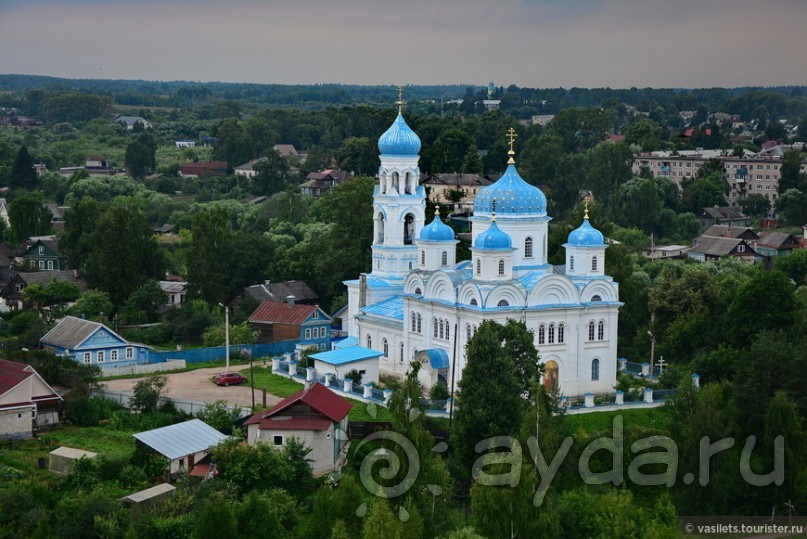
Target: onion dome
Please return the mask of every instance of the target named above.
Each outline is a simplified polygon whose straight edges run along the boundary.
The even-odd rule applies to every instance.
[[[604,238],[603,234],[590,225],[587,211],[581,226],[573,231],[569,234],[567,242],[569,245],[585,247],[588,246],[595,246],[600,247],[604,245]]]
[[[513,164],[509,164],[503,176],[493,184],[484,188],[477,193],[474,202],[474,213],[490,213],[494,212],[508,214],[546,214],[546,197],[538,188],[529,184],[521,177]]]
[[[493,250],[512,250],[512,241],[509,235],[500,229],[496,222],[494,213],[490,227],[485,231],[478,235],[474,243],[474,248],[478,249]]]
[[[386,132],[379,138],[378,145],[378,149],[382,155],[409,156],[417,156],[421,148],[421,141],[417,134],[408,126],[400,111],[397,118]]]
[[[444,223],[440,217],[439,208],[438,208],[431,223],[430,223],[421,230],[420,237],[420,241],[429,241],[433,242],[448,241],[454,241],[455,237],[453,229]]]

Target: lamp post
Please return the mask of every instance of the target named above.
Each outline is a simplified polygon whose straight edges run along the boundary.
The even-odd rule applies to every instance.
[[[225,372],[230,372],[229,365],[230,361],[229,346],[229,307],[219,303],[220,306],[224,307],[225,311]]]
[[[647,335],[651,338],[651,351],[650,374],[650,380],[652,383],[653,375],[654,363],[655,337],[651,331],[647,331]]]

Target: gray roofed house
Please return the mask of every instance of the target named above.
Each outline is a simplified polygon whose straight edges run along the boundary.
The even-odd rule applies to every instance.
[[[268,301],[272,301],[281,302],[286,301],[289,296],[293,296],[295,304],[318,305],[319,301],[318,295],[303,281],[299,280],[295,280],[276,282],[267,281],[261,284],[246,287],[233,298],[227,305],[233,309],[238,307],[243,299],[247,296],[251,297],[259,302]]]
[[[741,213],[737,208],[729,207],[716,207],[707,207],[696,213],[696,216],[700,222],[702,227],[706,228],[714,224],[729,224],[743,226],[749,226],[751,223],[751,218]]]
[[[51,353],[70,357],[85,364],[95,365],[101,368],[126,367],[146,363],[149,356],[149,348],[145,345],[129,342],[103,324],[70,316],[66,316],[57,325],[40,339],[41,347]]]
[[[52,345],[68,348],[74,348],[79,345],[101,327],[105,327],[103,324],[70,316],[66,317],[41,339]]]
[[[688,257],[701,262],[712,260],[716,260],[722,257],[730,256],[734,256],[750,262],[754,261],[756,254],[753,248],[746,240],[739,238],[725,238],[717,237],[701,236],[695,240],[695,244],[687,253]]]
[[[61,282],[70,282],[78,284],[79,288],[82,293],[87,290],[87,283],[83,276],[80,272],[71,270],[55,271],[25,272],[10,271],[0,271],[0,304],[4,304],[13,309],[21,308],[24,306],[22,293],[25,287],[34,283],[45,285],[54,280]]]
[[[755,247],[758,256],[763,257],[775,257],[790,254],[792,250],[800,247],[800,242],[791,234],[785,232],[767,231],[761,233]]]
[[[169,472],[173,474],[183,471],[190,472],[197,463],[207,456],[210,449],[229,437],[198,419],[194,419],[185,422],[172,425],[139,433],[133,435],[138,442],[147,446],[168,459],[170,463]]]
[[[750,227],[727,225],[720,225],[716,224],[711,226],[701,234],[703,236],[729,238],[739,238],[752,241],[759,239],[759,235]]]

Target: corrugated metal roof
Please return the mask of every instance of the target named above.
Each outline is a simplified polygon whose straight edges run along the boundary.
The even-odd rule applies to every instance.
[[[404,310],[403,301],[401,296],[395,296],[375,304],[364,307],[361,311],[365,314],[380,316],[383,316],[399,320],[403,320],[404,316]]]
[[[359,338],[354,336],[352,337],[347,337],[338,341],[333,341],[332,339],[332,344],[334,349],[341,349],[354,346],[358,346],[359,342]]]
[[[380,357],[384,353],[358,346],[351,347],[318,353],[308,355],[310,357],[328,364],[336,366],[359,361]]]
[[[319,307],[309,305],[297,304],[289,306],[286,302],[264,301],[253,312],[249,317],[249,322],[260,322],[281,323],[293,325],[302,325]],[[330,318],[322,311],[320,320],[324,322],[329,322]]]
[[[177,488],[167,483],[163,483],[153,487],[131,494],[120,499],[121,500],[127,500],[134,503],[139,503],[164,494],[166,493],[175,491]]]
[[[43,343],[58,346],[65,348],[74,348],[85,340],[97,330],[106,327],[102,324],[70,316],[68,316],[63,319],[51,330],[39,340]]]
[[[133,435],[136,439],[168,458],[172,460],[209,449],[228,437],[199,419],[194,419],[185,422],[156,429],[139,433]]]

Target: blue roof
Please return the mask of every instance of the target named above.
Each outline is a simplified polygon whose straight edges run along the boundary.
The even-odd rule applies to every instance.
[[[490,213],[494,212],[493,201],[496,200],[495,212],[502,214],[546,214],[546,198],[540,189],[527,183],[519,174],[514,165],[510,163],[501,179],[479,191],[474,199],[474,213]]]
[[[308,356],[328,364],[336,366],[380,357],[384,353],[359,346],[353,346],[345,348],[312,354]]]
[[[431,223],[424,227],[421,231],[419,240],[424,241],[454,241],[455,237],[453,229],[444,223],[440,217],[439,212],[437,210]]]
[[[417,134],[415,134],[407,124],[400,112],[396,119],[387,131],[379,137],[378,146],[381,155],[410,156],[417,156],[421,148],[421,142]]]
[[[604,238],[601,232],[600,232],[591,226],[588,218],[585,218],[581,226],[570,233],[568,237],[568,244],[576,246],[604,246]]]
[[[428,349],[420,352],[420,354],[424,354],[428,357],[429,363],[432,369],[443,369],[449,367],[449,358],[447,352],[441,349]]]
[[[357,346],[359,343],[359,338],[354,336],[352,337],[346,337],[342,339],[336,340],[332,340],[332,347],[335,349],[340,349],[353,346]]]
[[[395,296],[382,301],[365,307],[361,309],[361,312],[365,314],[381,316],[402,320],[404,319],[404,311],[403,300],[401,296]]]
[[[512,250],[512,241],[509,235],[507,234],[499,228],[494,219],[491,223],[490,227],[485,231],[478,235],[474,243],[474,248],[492,250]]]

